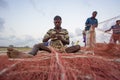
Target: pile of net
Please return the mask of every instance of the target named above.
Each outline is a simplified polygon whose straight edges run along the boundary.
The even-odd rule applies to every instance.
[[[94,55],[89,53],[87,54],[83,53],[85,52],[71,53],[59,53],[54,51],[54,49],[52,53],[39,52],[36,56],[32,58],[12,59],[8,59],[6,55],[1,55],[0,58],[0,80],[120,80],[120,45],[111,44],[107,45],[109,44],[98,43],[100,44],[96,44],[95,53]]]

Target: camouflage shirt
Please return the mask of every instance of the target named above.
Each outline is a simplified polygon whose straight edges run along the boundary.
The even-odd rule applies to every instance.
[[[54,48],[58,48],[59,49],[64,46],[65,46],[65,44],[63,45],[62,41],[61,41],[56,38],[51,38],[49,37],[53,34],[56,34],[57,37],[57,35],[60,36],[65,40],[69,40],[69,38],[68,31],[65,29],[60,28],[62,29],[60,30],[57,34],[56,29],[52,29],[48,30],[49,31],[45,34],[44,39],[49,38],[50,38],[50,45],[54,47]]]

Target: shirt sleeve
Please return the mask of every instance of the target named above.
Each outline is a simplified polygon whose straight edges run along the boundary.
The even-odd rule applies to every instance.
[[[98,20],[96,18],[96,23],[98,26]]]
[[[49,38],[50,36],[51,29],[49,30],[48,31],[45,35],[43,39]]]
[[[110,29],[113,29],[115,27],[113,26],[112,25]]]
[[[85,25],[89,24],[89,18],[88,18],[85,23]]]
[[[65,28],[65,38],[64,36],[65,40],[69,40],[69,35],[67,30]]]

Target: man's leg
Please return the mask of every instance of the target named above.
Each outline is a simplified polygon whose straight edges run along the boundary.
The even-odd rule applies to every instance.
[[[113,34],[113,38],[114,44],[117,44],[117,42],[119,39],[119,35],[117,34]]]
[[[45,44],[42,43],[34,45],[33,49],[27,54],[28,53],[24,53],[19,51],[12,48],[8,48],[7,50],[9,51],[7,53],[8,57],[13,58],[25,58],[33,56],[35,56],[39,50],[44,50],[50,52],[51,52],[50,49],[43,45]]]
[[[12,48],[8,48],[7,50],[7,54],[9,58],[30,58],[34,56],[26,53],[24,53],[19,51]]]
[[[66,52],[69,53],[74,53],[80,50],[80,45],[74,45],[76,46],[72,46],[65,49]]]
[[[38,43],[40,44],[35,44],[33,48],[29,53],[29,54],[34,55],[36,55],[39,50],[42,50],[50,52],[52,51],[47,47],[43,44],[45,43]]]

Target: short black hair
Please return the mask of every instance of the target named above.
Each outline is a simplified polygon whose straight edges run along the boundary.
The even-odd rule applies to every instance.
[[[62,18],[61,17],[57,15],[57,16],[54,17],[54,20],[62,20]]]
[[[92,12],[97,14],[97,11],[94,11]]]
[[[116,22],[119,22],[120,20],[116,20]]]

